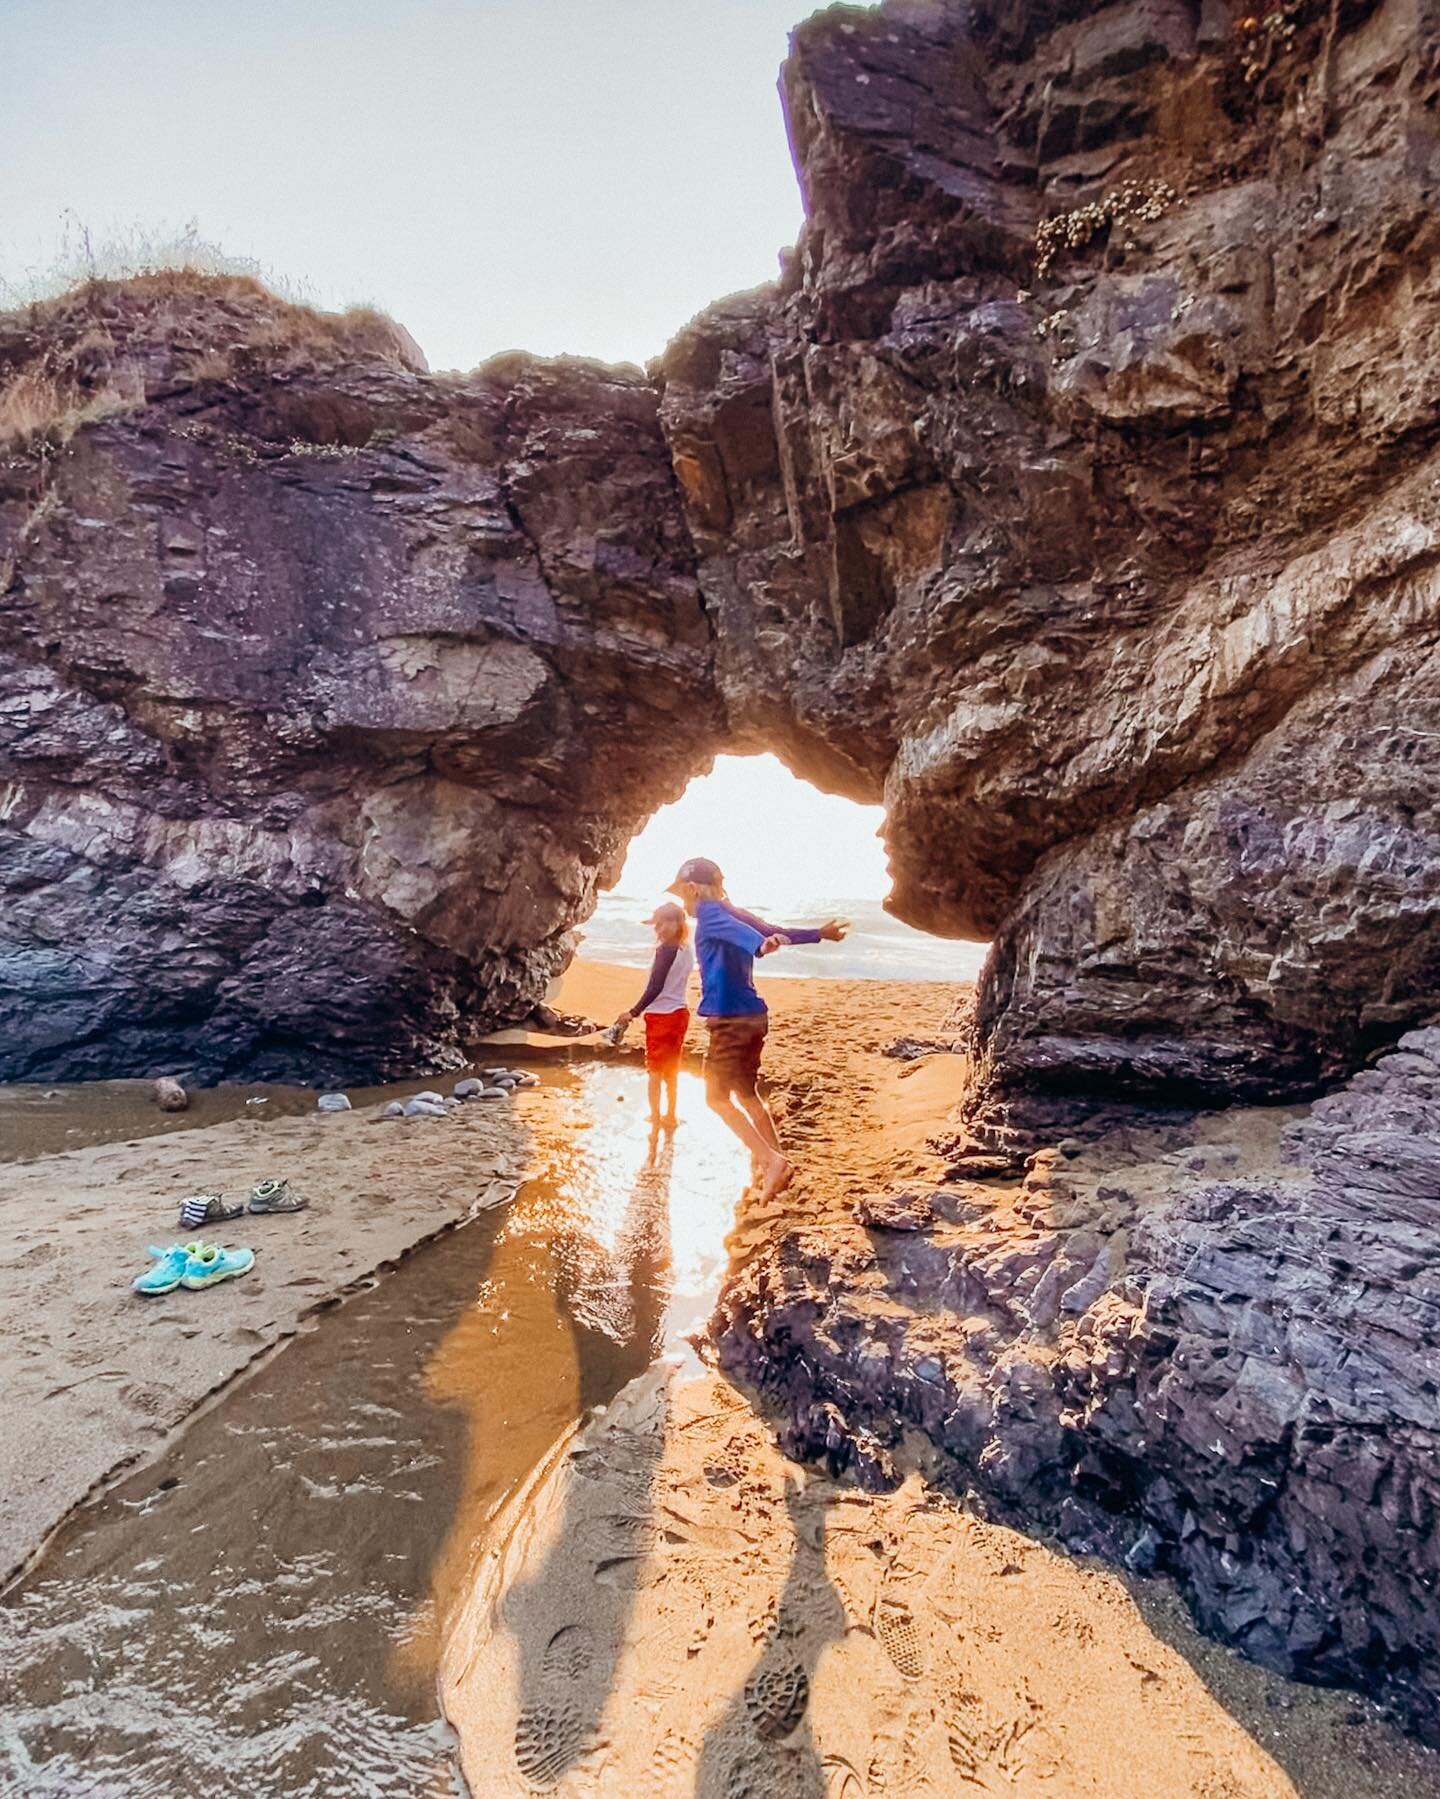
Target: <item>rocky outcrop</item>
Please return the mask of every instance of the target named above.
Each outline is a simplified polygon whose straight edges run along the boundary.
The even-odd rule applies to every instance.
[[[733,726],[783,746],[801,768],[863,797],[884,791],[898,914],[931,930],[996,938],[978,1018],[992,1083],[973,1120],[982,1137],[1047,1119],[1044,1096],[1087,1090],[1198,1099],[1299,1092],[1340,1074],[1435,1008],[1437,555],[1436,380],[1440,343],[1436,22],[1428,7],[1293,1],[1248,24],[1208,0],[1080,6],[1011,3],[831,8],[798,31],[783,90],[810,217],[780,292],[730,301],[696,323],[663,359],[664,413],[720,638],[719,679]]]
[[[1286,1673],[1365,1686],[1432,1741],[1440,1742],[1440,1405],[1433,1365],[1440,1293],[1440,1031],[1425,1030],[1287,1127],[1283,1113],[1235,1111],[1198,1128],[1130,1131],[1036,1156],[1022,1185],[969,1182],[862,1201],[849,1228],[800,1231],[772,1244],[733,1279],[720,1310],[722,1362],[762,1387],[781,1409],[788,1447],[878,1487],[893,1485],[904,1432],[918,1430],[945,1454],[951,1478],[1004,1516],[1045,1524],[1071,1547],[1178,1577],[1204,1626]]]
[[[718,737],[709,637],[652,390],[639,372],[513,357],[461,380],[431,378],[370,319],[322,323],[241,283],[164,279],[101,287],[3,322],[0,369],[46,402],[0,464],[0,1079],[188,1071],[197,1077],[364,1079],[453,1062],[476,1032],[530,1011],[641,820],[682,788],[689,765],[652,752],[660,739],[702,761]]]
[[[778,283],[702,314],[648,372],[507,356],[462,379],[427,375],[407,337],[373,314],[325,320],[240,283],[159,277],[79,293],[0,321],[0,1078],[150,1073],[355,1079],[446,1063],[481,1029],[528,1014],[639,823],[719,747],[771,747],[824,787],[885,804],[898,914],[936,932],[995,939],[975,1014],[979,1080],[960,1136],[998,1169],[1078,1104],[1139,1108],[1297,1096],[1335,1085],[1440,1008],[1440,124],[1440,21],[1430,0],[1286,0],[1247,20],[1218,0],[888,0],[877,8],[833,7],[798,30],[782,88],[808,219]],[[739,1274],[726,1300],[726,1354],[785,1393],[797,1442],[885,1480],[898,1409],[1002,1502],[1185,1579],[1210,1622],[1271,1661],[1375,1685],[1434,1728],[1434,1383],[1422,1351],[1435,1309],[1432,1042],[1427,1034],[1314,1111],[1289,1172],[1264,1173],[1243,1143],[1233,1164],[1177,1169],[1137,1197],[1129,1173],[1088,1189],[1045,1151],[1018,1197],[979,1183],[875,1203],[848,1227],[787,1236]]]
[[[1417,0],[1291,0],[1247,23],[1213,0],[1122,0],[1097,10],[1040,0],[891,0],[877,9],[833,7],[797,30],[782,88],[808,219],[779,283],[703,314],[645,376],[511,356],[461,381],[425,375],[407,338],[374,315],[326,321],[232,283],[93,288],[3,324],[0,645],[5,663],[5,1072],[53,1075],[194,1065],[197,1073],[361,1072],[442,1059],[471,1026],[524,1012],[638,823],[718,746],[776,748],[821,785],[886,804],[897,913],[931,930],[996,940],[976,1019],[987,1075],[969,1125],[992,1144],[1049,1122],[1076,1091],[1200,1101],[1314,1091],[1431,1014],[1440,995],[1435,669],[1440,593],[1436,452],[1440,330],[1437,22]]]

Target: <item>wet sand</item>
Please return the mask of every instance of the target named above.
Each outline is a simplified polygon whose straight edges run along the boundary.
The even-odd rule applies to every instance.
[[[700,1127],[649,1155],[641,1076],[629,1069],[602,1066],[552,1077],[533,1111],[529,1177],[516,1200],[419,1249],[385,1277],[312,1321],[293,1343],[236,1382],[155,1459],[70,1518],[33,1571],[0,1602],[0,1662],[8,1701],[0,1726],[0,1790],[42,1799],[124,1794],[129,1799],[233,1799],[320,1791],[385,1799],[455,1793],[450,1734],[441,1723],[434,1675],[445,1623],[499,1507],[591,1407],[606,1404],[701,1314],[724,1263],[720,1244],[738,1157]],[[698,1082],[686,1076],[683,1104],[693,1110]]]
[[[778,1206],[732,1215],[744,1158],[717,1140],[689,1081],[675,1149],[647,1172],[636,1047],[597,1059],[592,1045],[532,1043],[514,1056],[593,1068],[578,1110],[565,1073],[501,1113],[472,1106],[454,1120],[373,1125],[364,1112],[234,1120],[50,1155],[5,1169],[0,1356],[21,1428],[3,1449],[9,1555],[22,1557],[89,1485],[125,1462],[162,1454],[179,1487],[134,1473],[98,1507],[81,1510],[11,1600],[30,1621],[35,1739],[77,1755],[104,1733],[165,1736],[164,1677],[126,1686],[127,1657],[164,1657],[168,1575],[198,1584],[175,1629],[226,1667],[257,1657],[263,1674],[233,1680],[236,1742],[276,1730],[238,1770],[265,1786],[264,1754],[294,1748],[296,1770],[346,1766],[354,1792],[432,1792],[445,1753],[422,1693],[436,1665],[472,1791],[690,1799],[858,1799],[967,1792],[1229,1799],[1298,1792],[1306,1799],[1386,1799],[1440,1792],[1439,1761],[1387,1728],[1355,1697],[1293,1687],[1196,1638],[1163,1585],[1131,1584],[972,1517],[916,1480],[877,1500],[786,1463],[742,1393],[691,1363],[622,1381],[709,1312],[726,1261],[743,1262],[778,1231],[819,1229],[869,1187],[936,1171],[926,1138],[940,1126],[967,1073],[961,1056],[884,1059],[886,1042],[936,1031],[957,996],[949,985],[775,980],[768,1067],[783,1134],[802,1172]],[[368,1293],[325,1320],[394,1334],[390,1393],[363,1397],[403,1415],[372,1428],[349,1414],[319,1443],[325,1384],[286,1383],[289,1349],[225,1392],[177,1442],[177,1423],[331,1299],[432,1231],[509,1194],[526,1170],[543,1172],[519,1238],[490,1220],[483,1294],[404,1319]],[[136,1248],[169,1232],[175,1199],[196,1184],[233,1187],[276,1171],[304,1180],[318,1202],[303,1218],[255,1220],[256,1274],[225,1288],[146,1304],[124,1285]],[[225,1565],[254,1591],[229,1648],[206,1634],[204,1571],[181,1538],[210,1523],[224,1492],[233,1506]],[[607,1021],[639,991],[636,971],[577,964],[557,1004]],[[575,1271],[538,1312],[516,1301],[536,1268],[519,1243],[572,1242]],[[344,1688],[370,1616],[399,1644],[378,1687]],[[412,1380],[466,1421],[436,1452],[403,1395]],[[149,1570],[125,1519],[171,1519],[160,1568]],[[243,1473],[248,1447],[265,1446],[275,1480]],[[338,1522],[348,1502],[377,1521],[349,1539]],[[232,1445],[250,1394],[264,1425]],[[405,1558],[404,1578],[369,1574],[389,1556]],[[75,1270],[47,1287],[45,1272],[63,1256]]]
[[[250,1117],[47,1155],[0,1167],[0,1376],[7,1399],[6,1428],[0,1436],[0,1570],[21,1566],[69,1511],[105,1478],[158,1449],[195,1408],[261,1355],[293,1334],[316,1309],[473,1212],[512,1197],[526,1162],[528,1094],[513,1101],[470,1106],[448,1118],[374,1122],[378,1107],[334,1114],[296,1116]],[[256,1251],[253,1271],[213,1289],[143,1299],[130,1291],[130,1278],[150,1264],[145,1246],[177,1241],[179,1201],[198,1189],[245,1195],[253,1182],[275,1175],[290,1177],[312,1203],[296,1216],[245,1217],[202,1234]]]

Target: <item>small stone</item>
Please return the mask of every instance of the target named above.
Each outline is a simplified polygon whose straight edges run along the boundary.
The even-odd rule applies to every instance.
[[[154,1087],[154,1098],[160,1109],[169,1112],[178,1112],[187,1109],[189,1105],[189,1096],[179,1081],[171,1077],[162,1077],[156,1080]]]
[[[352,1110],[351,1104],[346,1094],[334,1092],[322,1093],[318,1098],[317,1105],[319,1110],[327,1112],[340,1112]]]
[[[1156,1566],[1163,1540],[1151,1525],[1146,1525],[1136,1540],[1122,1558],[1133,1573],[1151,1573]]]

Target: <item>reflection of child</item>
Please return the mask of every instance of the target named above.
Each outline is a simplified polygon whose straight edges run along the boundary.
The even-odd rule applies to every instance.
[[[614,1029],[619,1032],[636,1017],[644,1016],[646,1033],[646,1067],[649,1079],[649,1105],[652,1122],[675,1126],[679,1064],[690,1019],[687,990],[696,959],[689,942],[689,928],[684,910],[678,904],[662,904],[647,922],[654,927],[657,945],[646,988],[634,1006],[615,1020]],[[669,1105],[662,1116],[661,1107],[662,1089]]]

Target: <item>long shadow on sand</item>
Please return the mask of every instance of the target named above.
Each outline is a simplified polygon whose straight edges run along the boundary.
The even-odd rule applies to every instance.
[[[827,1772],[809,1732],[808,1708],[811,1684],[825,1646],[844,1637],[847,1627],[846,1610],[826,1571],[824,1509],[801,1504],[801,1489],[787,1477],[785,1499],[794,1534],[791,1561],[774,1617],[742,1690],[703,1743],[695,1791],[696,1799],[827,1799]]]
[[[512,1589],[503,1600],[500,1620],[518,1643],[519,1708],[514,1756],[521,1773],[538,1788],[554,1787],[596,1744],[642,1570],[655,1545],[654,1482],[666,1439],[662,1421],[651,1413],[632,1424],[616,1419],[606,1431],[603,1465],[597,1457],[593,1475],[604,1482],[608,1503],[598,1508],[588,1504],[586,1460],[582,1456],[553,1548],[532,1579]],[[671,1262],[669,1211],[673,1147],[668,1140],[659,1150],[652,1137],[650,1153],[634,1184],[613,1253],[580,1243],[565,1261],[575,1276],[557,1296],[572,1331],[584,1407],[599,1396],[587,1390],[586,1373],[598,1364],[589,1317],[624,1323],[632,1347],[647,1343],[652,1354],[660,1347]],[[665,1394],[657,1389],[652,1404],[664,1408]]]

